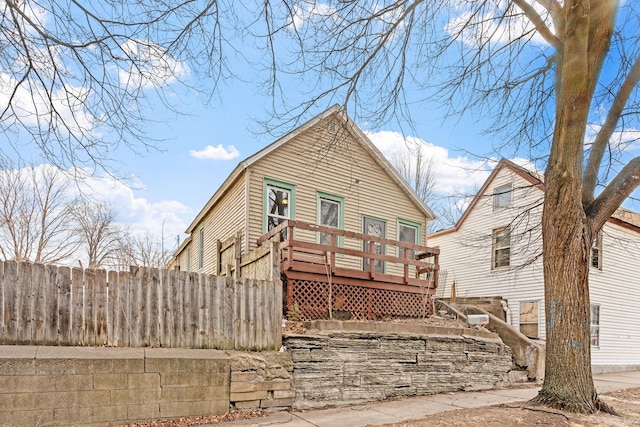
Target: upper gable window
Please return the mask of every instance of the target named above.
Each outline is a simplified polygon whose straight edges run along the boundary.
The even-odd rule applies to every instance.
[[[596,237],[593,243],[591,251],[591,266],[600,270],[602,270],[602,232],[599,232]]]
[[[493,206],[494,210],[505,207],[510,206],[512,202],[512,193],[513,193],[511,184],[507,184],[498,187],[494,189],[493,200]]]
[[[272,180],[265,179],[265,228],[267,232],[287,220],[293,218],[293,212],[294,186],[292,185]]]
[[[510,227],[506,227],[493,230],[492,235],[492,269],[495,269],[503,267],[508,267],[510,264]]]

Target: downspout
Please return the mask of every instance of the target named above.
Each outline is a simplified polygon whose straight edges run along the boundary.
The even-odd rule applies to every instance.
[[[512,323],[511,316],[511,312],[508,306],[508,305],[507,301],[503,300],[501,300],[501,304],[505,314],[506,322],[509,325],[513,324]]]

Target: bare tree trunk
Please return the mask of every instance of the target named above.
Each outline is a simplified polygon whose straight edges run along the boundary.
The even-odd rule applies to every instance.
[[[545,201],[543,213],[543,244],[547,343],[546,354],[545,379],[541,390],[535,401],[548,406],[573,412],[593,413],[600,408],[592,377],[590,343],[590,306],[588,280],[591,240],[591,232],[580,200],[579,191],[563,191],[563,186],[570,186],[580,182],[579,176],[557,177],[549,182],[560,185],[546,186]]]
[[[557,52],[556,85],[556,117],[553,140],[545,176],[545,197],[542,220],[543,234],[543,258],[547,346],[544,384],[534,402],[572,412],[592,413],[598,410],[611,410],[598,398],[593,381],[591,368],[589,271],[592,239],[602,224],[597,224],[586,214],[582,196],[582,165],[585,131],[596,79],[587,78],[596,72],[598,62],[589,57],[589,33],[591,22],[587,19],[589,8],[587,1],[575,0],[570,6],[575,10],[565,15],[564,44]]]

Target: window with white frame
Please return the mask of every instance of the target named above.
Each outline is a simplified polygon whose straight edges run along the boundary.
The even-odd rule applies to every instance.
[[[492,233],[492,269],[507,267],[510,265],[510,248],[511,244],[510,239],[510,227],[502,227],[504,228],[494,229]]]
[[[265,230],[269,231],[285,221],[293,218],[293,208],[294,186],[273,180],[265,179]]]
[[[591,266],[600,270],[602,270],[602,232],[599,232],[594,240],[591,250]]]
[[[512,184],[507,184],[495,188],[493,195],[493,206],[494,210],[505,207],[510,206],[512,202]]]
[[[339,229],[343,228],[344,204],[344,200],[342,197],[319,192],[318,193],[318,221],[319,225]],[[321,232],[319,234],[319,244],[331,245],[331,233]],[[340,245],[340,239],[337,239],[335,244]]]
[[[592,348],[593,347],[599,347],[600,329],[600,305],[594,304],[590,304],[590,338]]]
[[[525,335],[531,338],[538,338],[539,334],[539,305],[538,301],[524,301],[520,303],[520,314],[519,316],[520,332]]]

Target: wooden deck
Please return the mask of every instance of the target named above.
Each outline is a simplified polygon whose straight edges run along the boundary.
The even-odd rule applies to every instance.
[[[398,317],[419,316],[432,314],[431,300],[437,287],[439,249],[307,223],[300,221],[290,220],[281,224],[259,239],[258,244],[275,239],[280,239],[282,273],[286,276],[287,307],[297,303],[308,318],[330,317],[333,310],[348,311],[357,318],[374,318],[382,316]],[[319,232],[330,237],[330,244],[318,243]],[[385,264],[389,266],[381,272],[376,270]],[[349,300],[364,298],[370,301],[353,301]],[[306,290],[296,289],[305,286]],[[323,313],[326,306],[327,316]]]

